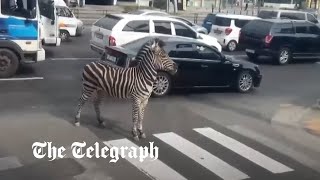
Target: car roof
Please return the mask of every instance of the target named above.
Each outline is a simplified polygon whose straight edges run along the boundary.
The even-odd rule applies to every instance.
[[[275,23],[284,23],[299,22],[308,22],[305,20],[300,20],[286,19],[279,19],[275,18],[277,19],[256,19],[259,21],[263,21]]]
[[[172,18],[171,18],[168,16],[155,16],[147,15],[149,16],[144,16],[133,14],[112,14],[113,16],[117,16],[125,19],[132,20],[151,20],[149,19],[165,20],[171,21],[182,22],[176,19]]]
[[[295,10],[283,9],[274,9],[272,10],[262,10],[259,12],[264,11],[279,12],[285,12],[300,13],[309,13],[304,11],[299,10]]]
[[[217,16],[226,18],[241,19],[260,19],[259,17],[247,15],[240,15],[230,14],[218,13],[217,15],[216,13],[216,18]]]

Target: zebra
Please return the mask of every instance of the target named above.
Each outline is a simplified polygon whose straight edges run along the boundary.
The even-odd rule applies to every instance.
[[[133,124],[131,132],[135,141],[139,141],[139,138],[146,138],[146,135],[143,130],[143,124],[144,112],[153,90],[153,85],[156,79],[157,73],[159,71],[164,71],[174,75],[178,70],[178,66],[168,55],[163,48],[165,45],[164,41],[163,41],[158,38],[154,38],[143,44],[135,58],[138,62],[136,66],[127,68],[109,66],[98,61],[89,63],[84,66],[82,74],[82,94],[78,104],[75,119],[75,126],[80,126],[80,116],[82,108],[87,100],[93,96],[93,102],[94,108],[99,125],[106,127],[105,122],[101,119],[100,112],[100,105],[103,97],[108,96],[123,99],[127,99],[132,101],[132,118]]]

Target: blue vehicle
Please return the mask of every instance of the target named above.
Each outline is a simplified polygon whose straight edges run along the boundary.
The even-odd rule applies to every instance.
[[[58,37],[57,25],[54,20],[55,14],[51,1],[42,4],[49,10],[51,10],[51,20],[49,26],[41,21],[41,15],[38,0],[0,0],[1,4],[0,9],[0,78],[7,78],[15,75],[21,63],[34,63],[45,60],[45,51],[42,46],[43,40],[48,40],[48,44],[54,44],[59,46],[61,41]],[[50,37],[45,35],[45,33],[50,34]]]
[[[213,22],[214,24],[216,14],[212,13],[209,13],[204,20],[202,26],[207,29],[208,33],[210,33]]]

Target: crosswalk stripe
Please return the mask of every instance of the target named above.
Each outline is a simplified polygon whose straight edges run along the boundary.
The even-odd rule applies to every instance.
[[[195,128],[194,130],[199,133],[229,149],[249,160],[258,165],[272,172],[273,173],[282,173],[292,171],[294,170],[272,159],[253,149],[229,137],[211,128],[206,127],[208,128]]]
[[[225,162],[201,148],[191,142],[176,134],[172,132],[168,133],[154,134],[154,136],[158,138],[190,158],[209,170],[225,180],[240,180],[245,179],[250,177],[237,169],[231,166]]]
[[[135,159],[136,158],[130,158],[126,156],[125,159],[144,173],[152,179],[161,180],[175,179],[176,180],[186,180],[186,178],[181,175],[180,174],[169,167],[161,161],[157,159],[155,160],[154,160],[149,157],[148,157],[142,162],[139,161],[139,158]],[[103,143],[109,147],[113,147],[114,146],[119,148],[122,147],[130,147],[128,148],[134,147],[138,149],[139,149],[139,147],[127,139],[120,139],[118,140],[106,141]]]

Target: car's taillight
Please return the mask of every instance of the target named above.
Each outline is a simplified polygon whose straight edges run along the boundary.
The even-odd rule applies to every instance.
[[[274,37],[270,34],[265,37],[265,42],[266,44],[270,44],[273,38]]]
[[[109,36],[109,46],[116,46],[116,40],[113,36]]]
[[[232,29],[230,28],[226,28],[225,30],[225,34],[228,35],[232,32]]]

